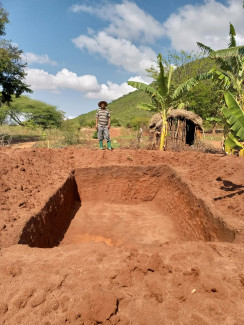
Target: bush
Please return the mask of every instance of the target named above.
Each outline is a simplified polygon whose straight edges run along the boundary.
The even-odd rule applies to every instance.
[[[93,128],[95,125],[95,120],[91,120],[87,122],[87,126],[91,128]]]
[[[78,124],[68,120],[63,123],[61,128],[64,138],[64,143],[68,145],[72,145],[80,143],[79,142],[79,122]]]
[[[93,139],[98,139],[98,137],[97,132],[99,131],[95,130],[92,136]]]
[[[116,118],[111,118],[111,125],[116,127],[120,127],[122,125],[120,121]]]
[[[132,119],[128,122],[127,121],[126,127],[131,128],[133,128],[135,130],[139,130],[141,128],[149,127],[148,126],[150,118],[146,117],[136,117]]]

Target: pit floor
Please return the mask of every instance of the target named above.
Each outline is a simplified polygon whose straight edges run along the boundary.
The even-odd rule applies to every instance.
[[[122,204],[98,202],[85,202],[77,212],[68,229],[60,245],[66,245],[75,243],[90,242],[103,242],[111,246],[127,246],[134,247],[148,245],[160,245],[161,243],[177,241],[177,234],[174,225],[169,217],[161,212],[152,202],[148,203],[132,204]]]

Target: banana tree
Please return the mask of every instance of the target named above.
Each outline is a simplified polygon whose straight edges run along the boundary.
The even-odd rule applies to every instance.
[[[225,141],[225,147],[228,148],[232,149],[236,149],[240,151],[240,155],[243,155],[244,151],[244,114],[243,110],[231,93],[229,91],[224,95],[227,107],[225,105],[222,109],[223,114],[230,128],[229,131],[228,135]]]
[[[173,98],[176,98],[182,94],[185,90],[189,91],[201,80],[211,79],[221,87],[225,92],[229,90],[233,92],[237,93],[238,101],[244,103],[243,89],[244,79],[244,46],[237,46],[235,36],[236,38],[236,33],[233,25],[230,23],[229,32],[230,41],[229,44],[229,48],[215,51],[208,46],[198,42],[197,44],[200,49],[207,54],[208,54],[211,59],[213,59],[218,66],[218,68],[213,68],[207,73],[201,74],[188,80],[178,87],[173,94]]]
[[[162,63],[162,56],[160,53],[158,56],[158,63],[159,73],[157,77],[156,81],[153,85],[148,85],[144,83],[132,81],[128,81],[128,85],[129,85],[137,89],[146,92],[150,96],[152,100],[152,104],[138,103],[137,107],[141,109],[158,112],[162,115],[162,126],[160,144],[160,150],[163,150],[165,143],[165,139],[167,135],[167,120],[169,109],[171,97],[170,91],[171,89],[171,79],[173,71],[173,66],[170,66],[169,70],[166,74],[164,67]]]
[[[190,90],[201,80],[212,79],[213,82],[217,83],[224,93],[225,100],[228,108],[223,108],[222,112],[227,120],[227,123],[230,128],[228,136],[225,142],[226,148],[237,149],[243,153],[243,146],[240,134],[235,132],[236,124],[232,125],[231,122],[236,121],[237,125],[243,120],[244,98],[243,86],[244,84],[244,46],[237,46],[236,41],[236,33],[233,25],[230,23],[229,33],[230,39],[229,48],[216,51],[213,50],[209,47],[201,43],[197,43],[200,49],[209,55],[215,61],[219,68],[213,68],[208,73],[199,75],[188,80],[177,88],[173,94],[173,98],[177,98],[180,94],[186,90]],[[236,99],[235,100],[231,93],[235,94]],[[239,115],[236,116],[237,111]]]

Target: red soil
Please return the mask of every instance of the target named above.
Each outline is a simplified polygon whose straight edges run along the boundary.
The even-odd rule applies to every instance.
[[[185,325],[244,324],[244,235],[244,183],[243,162],[242,158],[189,152],[168,152],[117,150],[113,152],[81,149],[25,149],[21,150],[6,148],[0,150],[0,291],[0,324],[180,324]]]

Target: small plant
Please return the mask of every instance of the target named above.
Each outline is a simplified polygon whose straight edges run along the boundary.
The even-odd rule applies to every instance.
[[[76,124],[71,121],[65,121],[62,126],[61,128],[64,138],[63,142],[64,142],[65,145],[74,145],[79,143],[80,142],[79,137],[79,125]]]
[[[147,117],[136,117],[134,118],[128,122],[126,126],[129,128],[133,128],[135,130],[139,130],[141,128],[145,128],[145,127],[147,128],[149,124],[149,118]]]
[[[95,130],[92,136],[93,139],[97,139],[98,137],[98,133],[97,135],[98,131],[96,130]]]

